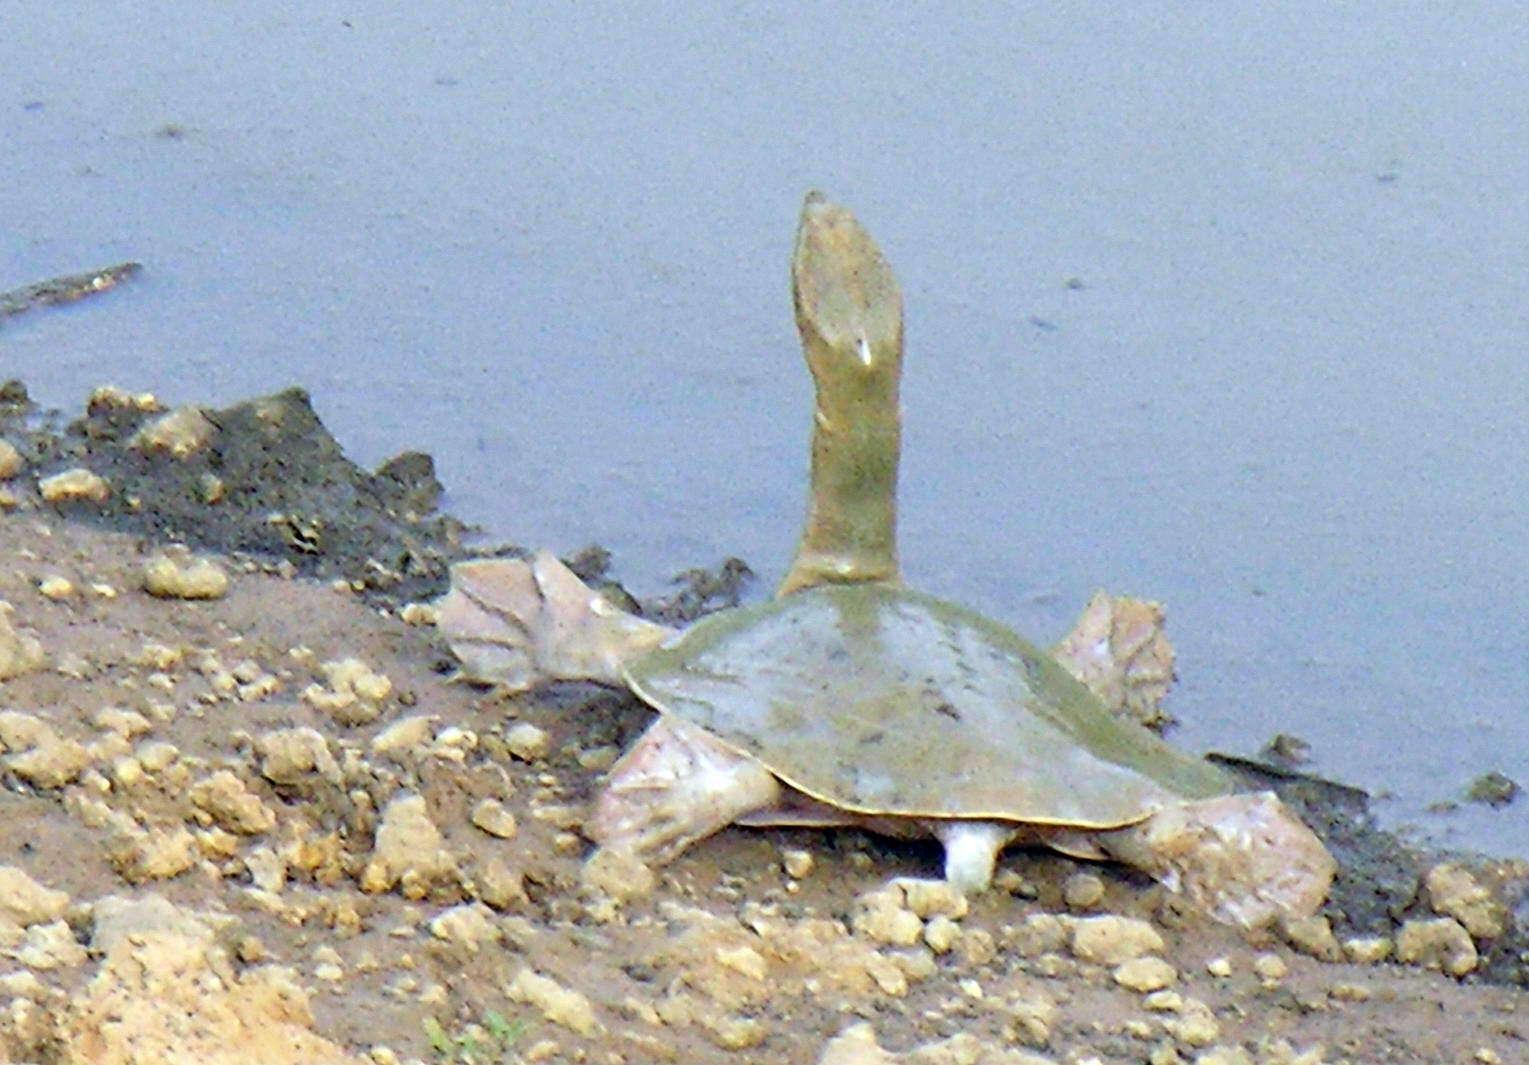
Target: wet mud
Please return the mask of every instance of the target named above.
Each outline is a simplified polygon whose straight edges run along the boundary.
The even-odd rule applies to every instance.
[[[66,421],[37,413],[21,385],[13,381],[4,388],[3,428],[19,447],[23,458],[45,476],[83,467],[105,479],[110,488],[104,499],[78,498],[53,503],[64,517],[158,540],[250,557],[304,576],[347,580],[378,601],[392,604],[429,598],[444,590],[449,562],[464,556],[462,523],[434,511],[442,490],[429,455],[406,451],[368,472],[350,461],[314,412],[308,394],[296,388],[219,409],[191,407],[206,420],[205,439],[144,447],[142,431],[171,413],[149,398],[102,388],[91,398],[83,415]]]

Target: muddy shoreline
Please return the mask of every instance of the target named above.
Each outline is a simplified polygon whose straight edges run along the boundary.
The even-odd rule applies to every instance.
[[[99,389],[77,417],[35,410],[19,382],[0,386],[0,435],[13,447],[3,499],[4,524],[24,559],[6,589],[18,626],[38,633],[49,664],[7,682],[13,698],[36,708],[46,698],[86,720],[90,699],[161,706],[145,694],[159,684],[172,698],[213,709],[230,699],[243,715],[237,724],[182,726],[197,715],[168,715],[143,731],[173,735],[181,756],[244,781],[239,788],[285,806],[309,829],[281,846],[285,902],[266,900],[252,917],[248,883],[259,886],[265,859],[221,837],[171,876],[126,874],[116,859],[80,859],[98,879],[72,874],[56,885],[77,900],[95,899],[128,883],[158,887],[182,907],[206,904],[198,884],[239,886],[244,901],[219,903],[261,928],[266,953],[282,956],[296,949],[279,927],[324,925],[324,912],[353,910],[337,927],[379,957],[389,956],[384,928],[428,921],[419,906],[473,905],[528,939],[507,948],[510,956],[538,955],[538,972],[560,970],[564,986],[579,987],[580,943],[601,944],[630,963],[653,951],[642,930],[678,908],[720,898],[760,937],[760,907],[805,920],[812,913],[849,914],[888,875],[924,875],[928,850],[855,833],[731,832],[664,872],[648,895],[618,901],[612,910],[581,878],[578,808],[645,713],[611,692],[572,687],[512,703],[446,682],[452,663],[427,626],[403,624],[443,590],[450,562],[484,551],[473,530],[436,510],[441,491],[429,456],[407,451],[372,472],[346,458],[300,389],[217,408],[164,408],[149,396]],[[1471,915],[1491,912],[1467,939],[1476,955],[1468,968],[1442,948],[1428,957],[1460,978],[1424,974],[1411,966],[1397,969],[1440,993],[1469,995],[1496,985],[1490,1009],[1502,1011],[1529,987],[1528,865],[1478,855],[1436,853],[1380,829],[1359,790],[1236,759],[1231,766],[1254,785],[1276,789],[1323,836],[1342,866],[1325,915],[1326,935],[1307,929],[1268,938],[1257,948],[1289,957],[1300,974],[1355,967],[1343,943],[1397,937],[1407,923],[1471,921]],[[719,1060],[807,1060],[847,1025],[842,1011],[875,1018],[883,1046],[966,1029],[954,1020],[938,1025],[906,1012],[910,1004],[938,994],[940,965],[996,980],[1003,954],[940,955],[921,988],[873,1007],[881,980],[841,989],[793,1040],[777,1022],[810,999],[793,999],[789,1008],[743,993],[712,1005],[751,1028],[706,1020],[707,1010],[693,1003],[696,1025],[628,1009],[653,1031],[635,1042],[546,1018],[551,1015],[534,980],[513,991],[465,932],[435,937],[451,965],[469,959],[457,979],[442,978],[441,1001],[415,1002],[393,1045],[421,1045],[419,1016],[476,1017],[508,999],[536,1006],[544,1020],[589,1053],[603,1043],[628,1060],[643,1059],[634,1046],[685,1047],[698,1038]],[[103,787],[97,799],[151,832],[179,822],[172,794],[151,798],[112,777],[131,745],[109,757],[86,758],[57,786],[7,771],[42,825],[70,847],[92,850],[90,820],[70,795]],[[986,899],[965,922],[973,941],[1007,942],[1015,959],[1006,974],[1057,964],[1055,949],[1028,952],[1048,911],[1069,912],[1065,888],[1079,868],[1066,860],[1022,852],[1010,860],[1012,900],[1027,909],[1005,912]],[[136,664],[146,643],[170,648],[179,615],[159,600],[125,587],[142,581],[133,575],[144,559],[172,542],[224,559],[233,589],[208,606],[180,604],[194,622],[163,669]],[[414,870],[417,893],[407,887],[407,868],[383,887],[367,883],[387,811],[395,809],[400,786],[428,799],[444,849],[458,856],[438,869]],[[388,756],[389,769],[340,760],[331,773],[317,754],[285,776],[269,767],[271,736],[303,726],[340,752],[428,709],[435,721],[409,757]],[[1196,917],[1130,874],[1109,867],[1087,870],[1101,885],[1100,912],[1137,913],[1180,938],[1167,950],[1190,987],[1189,956],[1205,941],[1235,953],[1235,937],[1201,932]],[[688,570],[676,592],[660,601],[628,604],[671,623],[738,601],[748,568],[731,559],[713,571]],[[314,1001],[317,1030],[351,1047],[367,1040],[344,1004],[370,1015],[399,999],[358,979],[354,999],[320,994]],[[346,643],[373,664],[386,660],[389,692],[370,706],[330,667],[347,657]],[[673,959],[626,973],[638,989],[661,977],[695,983],[698,958]],[[779,851],[802,849],[834,872],[816,878],[779,878]],[[1047,1053],[1088,1044],[1087,1028],[1054,1023],[1042,1042],[1009,1039]],[[1071,959],[1063,979],[1067,1002],[1093,1001],[1087,960]],[[83,626],[132,607],[120,639],[108,652]],[[479,825],[480,799],[520,813],[507,836]],[[1132,1059],[1138,1029],[1123,1019],[1103,1061]],[[516,751],[506,725],[528,724],[543,737],[537,752]],[[604,576],[604,553],[594,548],[573,561],[586,579]],[[49,572],[71,570],[72,590],[38,598]],[[226,827],[222,813],[202,809],[202,832],[222,826],[226,836],[267,834]],[[233,686],[221,692],[218,669],[201,665],[213,643]],[[307,673],[319,678],[331,694],[295,697]],[[72,996],[87,986],[84,967],[59,989]],[[790,970],[785,947],[764,954]],[[87,944],[88,913],[74,918]],[[1292,998],[1291,1017],[1313,1012]],[[295,648],[309,648],[313,661],[294,660]],[[683,927],[711,927],[693,913]],[[501,945],[506,931],[478,932]],[[13,834],[13,855],[31,853]]]

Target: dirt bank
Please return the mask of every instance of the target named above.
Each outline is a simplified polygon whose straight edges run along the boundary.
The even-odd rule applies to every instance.
[[[372,473],[351,465],[298,391],[219,410],[165,411],[126,393],[100,393],[80,420],[39,419],[12,385],[3,430],[18,455],[0,455],[6,513],[0,521],[0,596],[15,609],[0,639],[0,757],[9,815],[0,824],[0,945],[7,957],[0,1041],[11,1061],[274,1061],[885,1062],[870,1040],[919,1062],[1529,1062],[1522,868],[1475,857],[1444,864],[1372,828],[1359,793],[1290,776],[1274,781],[1326,835],[1346,866],[1327,923],[1251,942],[1186,910],[1160,888],[1120,870],[1022,850],[1005,856],[1000,891],[967,903],[888,882],[937,872],[936,850],[850,832],[728,830],[662,870],[586,865],[580,823],[600,773],[648,715],[618,694],[573,686],[518,700],[456,684],[421,603],[442,589],[446,565],[466,552],[461,525],[432,511],[438,489],[427,456],[405,455]],[[685,615],[737,594],[737,566],[653,608]],[[211,568],[162,549],[170,539],[213,553]]]

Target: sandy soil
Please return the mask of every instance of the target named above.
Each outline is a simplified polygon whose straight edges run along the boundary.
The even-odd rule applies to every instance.
[[[9,1060],[48,1062],[378,1061],[1143,1063],[1529,1062],[1529,992],[1480,975],[1513,939],[1514,867],[1477,865],[1443,918],[1415,882],[1403,914],[1435,929],[1415,964],[1321,960],[1382,951],[1339,918],[1337,939],[1312,929],[1251,940],[1206,920],[1129,872],[1021,850],[1005,856],[999,891],[967,903],[892,881],[937,874],[936,850],[845,831],[728,830],[661,870],[587,863],[580,825],[602,770],[648,715],[620,694],[573,686],[517,700],[455,683],[426,611],[407,607],[385,565],[348,580],[297,575],[318,568],[299,525],[278,523],[288,555],[212,557],[228,583],[163,550],[154,523],[123,498],[125,474],[87,445],[89,418],[61,436],[8,433],[22,450],[0,521],[0,598],[12,604],[14,632],[0,632],[0,759],[7,815],[0,824],[0,1045]],[[191,495],[190,512],[239,501],[241,481],[217,455],[223,418],[214,433],[177,460],[140,441],[133,447],[142,483],[202,485],[212,469],[226,482],[217,500]],[[62,502],[69,513],[137,513],[136,534],[83,526],[40,500],[39,480],[72,465],[102,466],[111,495]],[[98,437],[124,443],[160,413],[111,401]],[[419,568],[440,567],[456,549],[406,516]],[[154,562],[160,596],[144,590],[148,562]],[[393,493],[377,512],[403,513]]]

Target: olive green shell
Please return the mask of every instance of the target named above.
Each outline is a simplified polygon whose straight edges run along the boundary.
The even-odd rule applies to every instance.
[[[1004,627],[962,607],[884,583],[813,586],[772,602],[711,615],[629,665],[626,680],[652,707],[700,726],[734,748],[757,759],[788,784],[829,804],[859,813],[1004,820],[1096,828],[1129,825],[1182,798],[1202,798],[1234,790],[1221,770],[1170,747],[1143,727],[1118,719],[1052,657]]]

